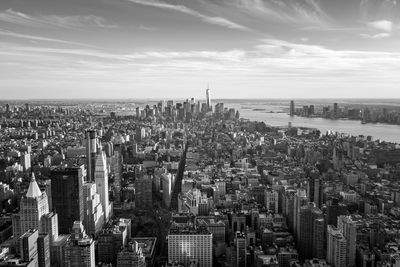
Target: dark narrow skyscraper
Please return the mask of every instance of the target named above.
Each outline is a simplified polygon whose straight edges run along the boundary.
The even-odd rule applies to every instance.
[[[290,116],[294,116],[295,114],[295,109],[294,102],[293,99],[290,103]]]
[[[96,159],[97,146],[96,141],[96,131],[92,130],[88,130],[87,132],[86,130],[86,150],[87,170],[87,181],[88,181],[94,182],[94,178]]]
[[[83,200],[83,177],[84,165],[78,167],[58,168],[51,171],[51,178],[52,188],[51,186],[53,209],[59,214],[58,216],[59,234],[69,234],[72,225],[74,221],[83,221],[84,217]]]

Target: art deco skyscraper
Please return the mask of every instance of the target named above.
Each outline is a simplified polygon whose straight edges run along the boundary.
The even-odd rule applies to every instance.
[[[32,177],[26,196],[21,199],[20,210],[20,233],[16,233],[18,237],[26,232],[30,229],[36,229],[42,232],[42,226],[40,222],[43,216],[49,213],[49,208],[47,194],[41,191],[36,181],[33,172]]]
[[[94,174],[97,191],[97,192],[100,196],[100,202],[102,206],[104,214],[104,218],[105,222],[107,222],[109,218],[110,214],[109,195],[108,180],[108,172],[106,162],[106,156],[103,150],[97,155],[95,165],[95,172]]]

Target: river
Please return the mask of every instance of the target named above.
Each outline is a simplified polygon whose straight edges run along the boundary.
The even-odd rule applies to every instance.
[[[295,117],[290,117],[287,113],[289,105],[287,99],[284,103],[275,101],[271,102],[265,101],[253,101],[245,100],[241,101],[235,100],[234,101],[224,100],[225,106],[239,110],[242,118],[258,121],[263,121],[267,124],[273,126],[288,126],[289,122],[291,122],[293,126],[314,128],[318,129],[323,133],[330,130],[332,131],[349,134],[355,136],[363,135],[366,136],[372,136],[375,140],[377,139],[389,142],[400,143],[400,125],[392,125],[376,123],[377,124],[363,124],[359,121],[353,120],[345,120],[341,119],[335,120],[320,118],[310,118],[294,116]]]

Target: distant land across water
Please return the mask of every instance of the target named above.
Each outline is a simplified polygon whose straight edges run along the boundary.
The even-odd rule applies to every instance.
[[[362,124],[360,121],[339,119],[335,120],[320,118],[313,118],[301,117],[295,116],[291,118],[288,114],[290,100],[227,100],[215,100],[215,102],[224,102],[226,107],[231,107],[239,110],[242,118],[258,121],[264,121],[267,125],[276,126],[288,126],[290,121],[294,127],[302,127],[315,128],[324,133],[330,130],[337,132],[349,134],[355,136],[362,135],[367,136],[371,136],[375,139],[391,142],[400,143],[400,125],[392,125],[376,123]],[[304,105],[315,105],[315,107],[331,105],[336,102],[341,107],[347,106],[358,107],[374,107],[378,108],[389,107],[400,109],[400,99],[298,99],[294,99],[296,107],[300,107]]]

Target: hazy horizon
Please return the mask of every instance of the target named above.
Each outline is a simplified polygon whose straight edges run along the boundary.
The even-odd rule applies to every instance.
[[[3,99],[30,99],[129,98],[158,99],[195,97],[204,98],[204,91],[209,82],[213,99],[223,99],[227,96],[233,99],[289,99],[312,98],[340,99],[357,98],[400,98],[400,33],[400,5],[394,0],[279,0],[197,0],[193,1],[173,0],[34,0],[1,0],[0,5],[0,91]]]

